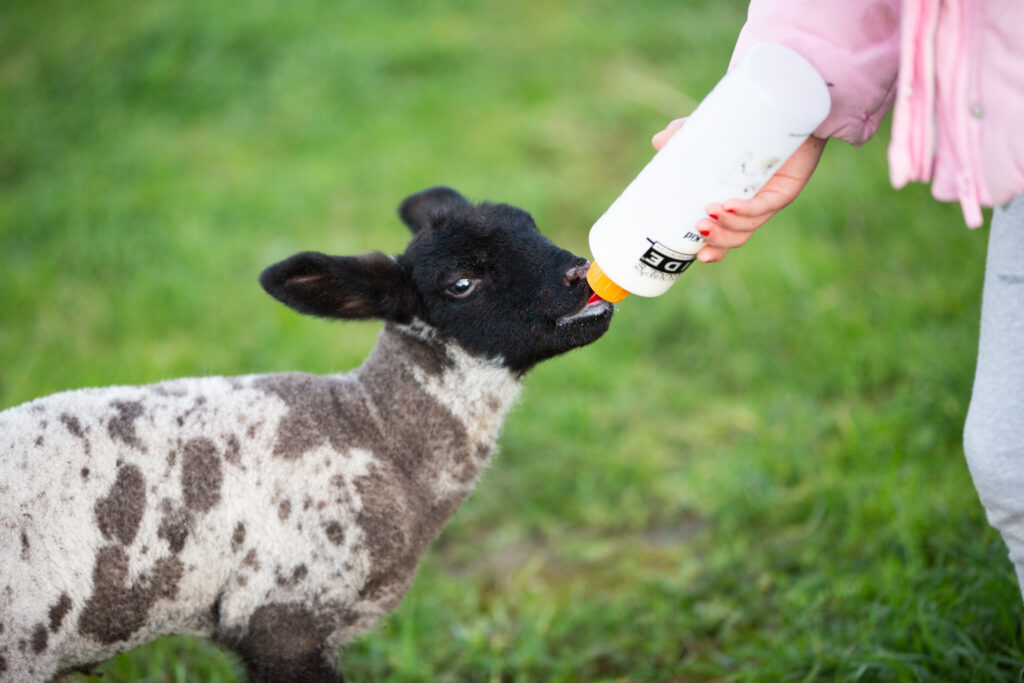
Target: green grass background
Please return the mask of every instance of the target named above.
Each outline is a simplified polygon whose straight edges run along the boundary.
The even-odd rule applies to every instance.
[[[861,150],[833,142],[804,197],[720,264],[694,267],[663,298],[626,300],[602,341],[535,369],[504,431],[500,455],[426,557],[407,600],[379,630],[348,647],[341,662],[349,680],[442,681],[966,681],[1015,680],[1024,659],[1020,597],[999,536],[986,525],[959,444],[973,373],[986,230],[967,231],[956,206],[936,204],[921,185],[894,192],[887,183],[885,131]],[[723,72],[746,9],[740,1],[457,1],[216,2],[31,0],[0,5],[0,408],[73,387],[149,382],[175,376],[301,370],[332,373],[356,366],[372,345],[379,325],[304,319],[269,299],[255,282],[262,267],[297,250],[400,252],[408,237],[393,211],[403,196],[433,184],[452,184],[473,199],[504,201],[527,208],[556,243],[587,255],[587,230],[653,153],[648,138],[670,119],[688,113]],[[242,678],[237,661],[203,641],[165,638],[102,665],[103,681],[230,681]]]

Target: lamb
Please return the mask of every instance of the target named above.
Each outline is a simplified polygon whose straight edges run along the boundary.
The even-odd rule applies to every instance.
[[[585,277],[587,262],[544,239],[527,212],[504,204],[472,204],[451,188],[433,187],[402,202],[398,213],[414,235],[404,254],[392,258],[378,252],[339,257],[306,251],[266,268],[259,281],[270,295],[299,312],[329,318],[385,320],[376,345],[362,366],[348,374],[324,376],[296,373],[178,379],[147,386],[74,390],[46,397],[0,412],[0,681],[39,681],[86,667],[167,633],[206,636],[239,654],[252,681],[341,681],[336,659],[339,648],[395,608],[411,584],[419,558],[469,493],[493,451],[506,412],[516,399],[523,374],[540,361],[597,340],[609,327],[613,306],[592,298]]]

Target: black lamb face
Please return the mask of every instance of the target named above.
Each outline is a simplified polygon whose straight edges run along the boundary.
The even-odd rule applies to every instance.
[[[585,279],[588,261],[554,245],[540,233],[528,212],[505,204],[471,204],[449,188],[434,188],[406,199],[399,213],[416,235],[399,262],[410,270],[422,304],[420,315],[444,337],[453,339],[474,355],[502,359],[506,366],[521,373],[540,361],[594,341],[608,329],[614,307],[605,301],[588,302],[593,293]]]
[[[528,213],[505,204],[471,204],[451,188],[437,187],[415,194],[402,203],[398,212],[415,236],[404,254],[394,259],[378,253],[338,258],[310,252],[298,254],[265,270],[260,281],[271,295],[301,312],[335,318],[381,318],[405,324],[417,318],[436,329],[442,338],[453,340],[473,355],[498,360],[519,374],[543,360],[597,340],[608,328],[614,307],[601,299],[590,303],[592,292],[585,279],[588,261],[556,246],[540,234]]]

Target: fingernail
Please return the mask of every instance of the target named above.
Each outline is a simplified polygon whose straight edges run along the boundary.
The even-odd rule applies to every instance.
[[[710,230],[704,229],[699,229],[698,232],[703,236],[709,236],[710,234]]]
[[[736,213],[734,209],[726,209],[726,212],[729,213],[735,214]]]
[[[712,219],[717,221],[719,219],[719,215],[718,214],[710,213],[707,215]]]

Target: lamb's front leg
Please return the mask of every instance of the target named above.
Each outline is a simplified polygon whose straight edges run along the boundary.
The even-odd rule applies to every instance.
[[[257,609],[242,633],[232,639],[226,639],[226,644],[242,657],[252,683],[336,683],[344,680],[337,667],[337,651],[327,644],[331,629],[302,605],[294,603],[270,603]]]

